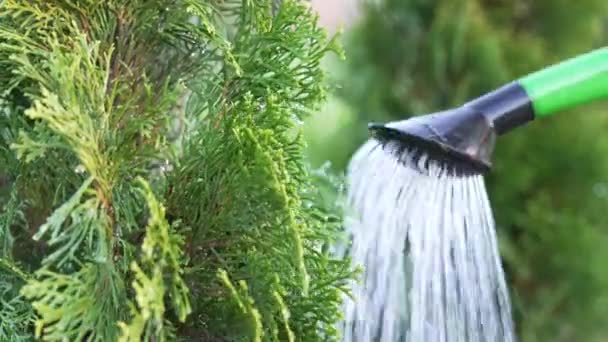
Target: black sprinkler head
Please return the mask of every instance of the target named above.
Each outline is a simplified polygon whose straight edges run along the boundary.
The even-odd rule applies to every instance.
[[[504,133],[533,119],[534,113],[529,97],[523,88],[517,83],[511,83],[495,91],[457,108],[436,113],[385,124],[372,123],[368,125],[371,135],[386,146],[390,145],[399,158],[407,151],[408,156],[417,159],[423,155],[429,156],[427,160],[437,162],[449,172],[458,175],[467,175],[482,174],[490,171],[492,165],[491,160],[496,136]],[[424,169],[429,166],[423,165]]]
[[[371,123],[368,127],[373,137],[382,142],[399,141],[410,155],[414,154],[416,159],[423,154],[427,155],[430,159],[459,174],[478,173],[487,173],[491,168],[491,156],[493,151],[496,134],[489,121],[480,113],[465,107],[417,117],[406,120],[384,124]]]

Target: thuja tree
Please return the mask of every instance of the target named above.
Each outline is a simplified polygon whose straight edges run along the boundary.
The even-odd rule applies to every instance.
[[[327,248],[339,227],[336,208],[320,206],[311,173],[302,160],[303,143],[298,122],[324,99],[323,73],[318,63],[335,45],[316,24],[316,18],[306,4],[297,1],[107,0],[6,0],[0,2],[0,176],[0,340],[51,340],[130,341],[175,339],[213,341],[313,341],[333,339],[346,280],[353,277],[347,262],[331,258]]]
[[[507,1],[485,0],[366,0],[362,18],[350,34],[346,45],[347,64],[339,69],[340,96],[332,110],[346,107],[352,114],[341,129],[324,141],[339,141],[344,148],[327,150],[322,142],[313,152],[315,159],[331,158],[339,165],[345,165],[354,150],[368,137],[366,122],[395,120],[453,107],[534,70],[604,45],[607,37],[602,37],[602,23],[608,15],[608,2],[601,0],[579,1],[529,0]],[[534,123],[500,138],[497,143],[493,170],[486,180],[496,219],[502,254],[511,288],[518,334],[525,341],[606,341],[608,282],[606,224],[608,160],[606,154],[608,143],[605,132],[608,122],[606,102]]]

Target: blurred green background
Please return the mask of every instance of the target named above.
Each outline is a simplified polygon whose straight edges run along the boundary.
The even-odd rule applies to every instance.
[[[327,59],[326,64],[334,90],[325,108],[305,123],[311,161],[316,167],[329,160],[333,173],[342,173],[351,155],[367,138],[366,122],[395,120],[455,106],[542,67],[605,45],[608,40],[608,0],[374,0],[360,4],[359,15],[343,36],[347,60]],[[522,341],[608,341],[608,100],[540,120],[497,140],[493,172],[485,179],[496,218],[501,250],[510,288],[518,334]],[[337,7],[325,15],[340,13]]]

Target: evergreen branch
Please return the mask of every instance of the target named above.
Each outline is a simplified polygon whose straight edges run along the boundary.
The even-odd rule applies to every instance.
[[[147,182],[140,177],[141,191],[147,203],[150,213],[148,224],[146,231],[146,236],[142,245],[143,260],[150,265],[159,265],[163,267],[165,272],[170,273],[170,285],[171,297],[180,321],[184,321],[191,310],[188,297],[188,289],[180,276],[182,272],[181,265],[182,253],[181,248],[183,241],[182,237],[173,233],[171,228],[165,217],[165,209],[152,192]]]
[[[36,337],[51,341],[76,340],[105,341],[115,339],[117,332],[114,324],[123,316],[122,311],[124,291],[120,278],[110,264],[86,264],[77,272],[69,275],[65,275],[46,270],[40,270],[36,272],[36,279],[30,281],[22,288],[21,293],[28,299],[33,301],[32,305],[40,317],[36,320]]]
[[[101,202],[96,196],[92,196],[91,185],[94,179],[90,176],[72,197],[54,212],[40,228],[33,238],[38,240],[50,233],[48,240],[49,246],[59,246],[56,250],[45,258],[44,264],[51,264],[55,263],[60,266],[69,261],[78,261],[78,251],[82,251],[82,245],[86,243],[87,250],[95,260],[102,262],[109,258],[106,232],[108,223]],[[83,201],[85,194],[87,198]]]
[[[19,199],[17,191],[17,187],[13,186],[11,190],[8,202],[2,205],[2,211],[0,214],[0,238],[1,242],[0,247],[0,259],[5,258],[10,259],[12,256],[11,250],[12,251],[14,240],[13,234],[11,232],[11,227],[15,224],[25,222],[25,219],[22,210],[22,204]]]
[[[298,273],[301,278],[302,290],[305,296],[307,295],[310,281],[309,276],[304,261],[304,250],[302,239],[299,230],[302,229],[296,221],[295,213],[298,210],[292,204],[294,200],[288,193],[285,182],[281,182],[281,177],[287,173],[282,155],[278,154],[278,162],[274,161],[269,151],[266,151],[256,136],[270,137],[260,132],[255,135],[251,129],[246,128],[244,133],[248,141],[244,142],[254,147],[254,156],[263,159],[262,164],[268,166],[267,169],[271,187],[276,193],[277,199],[280,204],[281,208],[286,214],[285,223],[290,230],[294,250],[294,263],[297,265]],[[268,109],[273,111],[273,108]]]
[[[131,323],[120,322],[121,332],[121,341],[137,341],[155,338],[162,340],[166,339],[165,331],[163,325],[165,312],[164,299],[166,295],[171,301],[179,319],[182,323],[191,312],[191,308],[189,300],[189,291],[181,276],[181,252],[180,248],[183,243],[180,237],[173,234],[165,216],[165,210],[155,197],[148,183],[139,177],[140,190],[147,203],[149,214],[145,237],[142,246],[141,266],[135,262],[130,266],[136,277],[132,284],[136,295],[137,309],[133,306],[131,310],[132,316]],[[164,293],[168,289],[168,294]]]
[[[254,299],[248,294],[248,287],[244,281],[240,281],[238,290],[231,282],[225,270],[219,269],[217,276],[229,290],[234,300],[244,316],[249,320],[249,328],[250,330],[249,335],[252,341],[261,342],[264,336],[260,313],[255,307]]]
[[[30,302],[37,314],[35,335],[46,340],[166,340],[180,337],[198,339],[253,339],[318,341],[335,338],[334,324],[339,318],[340,293],[351,275],[347,261],[329,259],[317,246],[328,243],[338,228],[326,219],[328,209],[308,207],[302,194],[311,187],[311,176],[303,161],[303,143],[298,122],[325,98],[321,57],[332,48],[309,6],[296,0],[212,0],[123,0],[43,1],[7,0],[0,2],[0,91],[2,100],[11,102],[9,115],[0,119],[11,130],[0,128],[0,151],[16,177],[14,197],[3,209],[4,253],[29,247],[27,236],[9,236],[36,229],[35,239],[48,243],[48,248],[34,248],[35,256],[13,253],[17,264],[40,268],[22,289],[23,297],[5,295],[26,310]],[[18,317],[18,311],[0,311],[0,317]],[[11,284],[21,280],[9,270]]]
[[[30,341],[34,338],[32,329],[35,319],[35,315],[30,305],[23,297],[19,295],[17,285],[23,281],[12,276],[12,274],[2,274],[0,282],[0,340],[5,341],[16,341],[23,342]]]
[[[252,298],[260,318],[263,335],[276,340],[288,340],[292,334],[305,341],[318,340],[320,326],[326,339],[334,338],[337,332],[333,326],[339,316],[342,291],[345,287],[343,280],[353,276],[347,263],[342,261],[326,262],[327,256],[316,252],[317,246],[330,239],[338,224],[328,224],[323,209],[306,207],[300,192],[310,186],[308,170],[302,161],[303,143],[299,134],[298,120],[324,98],[320,60],[331,47],[327,43],[324,32],[311,23],[312,15],[306,6],[293,1],[285,1],[272,13],[268,1],[253,1],[245,3],[232,2],[221,10],[239,12],[233,39],[233,51],[243,72],[239,78],[227,71],[222,78],[203,79],[192,86],[194,101],[202,101],[204,105],[191,108],[202,108],[207,118],[189,138],[180,167],[171,178],[171,190],[168,201],[170,213],[193,229],[191,243],[201,248],[189,249],[190,260],[204,264],[191,274],[190,287],[197,293],[205,293],[209,287],[200,288],[199,283],[207,284],[215,280],[207,275],[221,267],[235,281],[246,281],[247,292],[239,292],[222,280],[222,285],[228,288],[234,298],[241,298],[236,307],[251,320],[254,311],[244,308],[244,298]],[[236,323],[230,324],[206,315],[203,309],[202,314],[221,336],[234,333]],[[226,295],[209,294],[202,307],[223,307]],[[255,338],[255,331],[248,322],[247,333],[236,334],[235,338]],[[269,285],[277,274],[285,288],[284,293]],[[321,310],[314,309],[317,301],[332,302]],[[226,241],[219,246],[205,247],[205,241]],[[281,300],[289,304],[289,325]],[[323,289],[316,284],[327,284]],[[327,275],[336,273],[336,279]],[[285,322],[279,328],[276,322]]]
[[[289,320],[290,314],[289,309],[284,300],[283,296],[286,291],[280,284],[280,278],[275,274],[273,286],[274,288],[272,295],[276,301],[279,311],[280,311],[288,341],[291,342],[296,342],[296,337],[289,325]],[[278,335],[276,338],[278,341]]]
[[[164,303],[165,291],[162,270],[160,267],[154,268],[152,277],[148,277],[135,262],[133,263],[132,270],[135,274],[135,278],[132,285],[136,295],[137,309],[131,304],[131,322],[127,324],[123,322],[118,323],[121,330],[119,342],[130,342],[155,340],[164,341],[166,340],[165,330],[163,329],[165,309]]]
[[[16,265],[12,262],[3,258],[0,258],[0,267],[2,267],[10,271],[14,274],[18,276],[21,280],[26,281],[30,280],[31,276],[27,273],[22,270]]]

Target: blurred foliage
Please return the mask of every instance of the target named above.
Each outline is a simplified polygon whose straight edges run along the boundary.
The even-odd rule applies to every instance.
[[[343,170],[351,154],[367,138],[366,125],[368,121],[388,121],[431,112],[460,104],[539,68],[588,51],[605,43],[606,30],[603,24],[608,16],[608,3],[604,0],[575,1],[557,0],[380,0],[365,3],[362,19],[346,36],[347,63],[328,62],[338,86],[333,103],[307,125],[311,157],[316,163],[329,158],[337,171]],[[608,268],[604,263],[608,258],[608,224],[605,213],[608,209],[608,156],[608,136],[604,133],[608,127],[608,104],[604,101],[535,122],[498,140],[493,171],[486,179],[496,218],[504,262],[511,288],[518,333],[523,341],[582,341],[605,340],[608,336]],[[327,121],[330,116],[337,116],[336,122]]]

